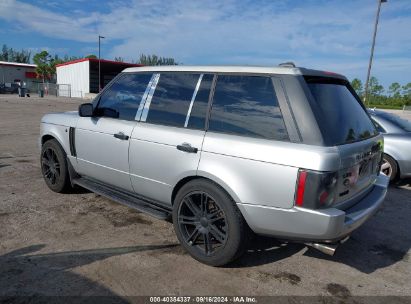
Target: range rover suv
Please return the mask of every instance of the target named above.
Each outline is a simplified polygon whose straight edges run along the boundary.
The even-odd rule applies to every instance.
[[[71,187],[77,185],[160,219],[171,219],[181,245],[196,259],[211,266],[223,265],[239,257],[247,244],[248,236],[253,233],[306,243],[329,254],[376,211],[383,201],[387,190],[388,178],[380,172],[383,147],[383,138],[375,128],[362,104],[345,77],[337,74],[284,65],[277,67],[216,67],[164,66],[128,68],[116,77],[92,102],[80,105],[78,111],[48,114],[42,118],[40,140],[42,173],[49,188],[57,192],[69,191]]]

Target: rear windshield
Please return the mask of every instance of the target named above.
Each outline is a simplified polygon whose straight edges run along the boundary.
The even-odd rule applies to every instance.
[[[375,136],[379,133],[374,126],[365,110],[360,103],[352,89],[346,81],[338,79],[318,77],[306,77],[305,78],[314,100],[314,104],[311,104],[325,142],[326,146],[340,145],[362,140]]]
[[[377,114],[382,117],[396,126],[403,130],[407,132],[411,132],[411,122],[408,120],[402,118],[394,114],[383,112]]]

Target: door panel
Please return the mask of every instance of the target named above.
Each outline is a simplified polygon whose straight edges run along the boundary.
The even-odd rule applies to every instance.
[[[130,177],[134,191],[145,196],[170,204],[172,191],[177,182],[187,176],[196,176],[204,134],[205,119],[212,82],[214,76],[210,74],[172,73],[160,73],[145,104],[141,120],[134,129],[130,143]]]
[[[79,174],[88,176],[111,185],[119,187],[126,190],[132,191],[129,174],[128,153],[130,141],[117,138],[114,135],[121,132],[130,137],[136,122],[103,117],[98,118],[81,117],[77,126],[75,140]]]
[[[170,127],[144,123],[138,123],[132,134],[130,144],[130,175],[132,184],[134,191],[140,194],[165,203],[171,203],[171,196],[174,185],[181,179],[186,176],[196,175],[198,165],[200,157],[202,143],[204,135],[204,131]],[[197,153],[192,153],[178,150],[177,146],[187,142],[194,148],[198,149]]]
[[[152,73],[122,73],[104,90],[94,111],[95,117],[81,117],[78,123],[75,136],[79,173],[93,178],[111,185],[119,187],[126,190],[132,191],[132,188],[129,175],[129,165],[128,160],[129,144],[132,131],[136,124],[136,118],[138,111],[145,102],[147,85],[152,77]]]
[[[236,196],[237,203],[256,204],[282,208],[292,208],[294,199],[295,183],[299,168],[292,166],[288,166],[290,159],[300,160],[298,147],[294,144],[289,143],[289,137],[275,89],[271,78],[266,76],[246,75],[218,75],[215,87],[207,134],[204,139],[203,150],[198,170],[199,174],[211,174],[223,181]],[[317,157],[313,152],[313,162]]]
[[[234,136],[229,134],[223,134],[207,132],[204,140],[203,149],[199,166],[199,174],[209,173],[221,180],[234,192],[238,199],[237,203],[255,204],[281,208],[292,208],[294,200],[295,184],[298,172],[298,167],[293,166],[281,165],[282,162],[286,163],[299,162],[304,164],[303,157],[310,153],[301,149],[298,144],[281,142],[273,142],[268,140]],[[313,161],[311,162],[315,165],[317,156],[313,151],[312,155]]]

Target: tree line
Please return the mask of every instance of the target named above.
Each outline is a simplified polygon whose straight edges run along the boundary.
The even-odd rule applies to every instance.
[[[37,77],[41,79],[44,82],[51,79],[56,74],[56,65],[75,60],[86,58],[98,59],[96,55],[92,54],[82,57],[72,56],[66,55],[62,57],[58,56],[57,54],[53,56],[45,50],[38,53],[34,54],[31,61],[31,51],[25,50],[23,49],[19,51],[12,48],[4,44],[0,53],[0,61],[23,63],[30,63],[32,62],[37,65],[36,70]],[[153,54],[151,55],[141,54],[137,60],[132,60],[131,63],[153,66],[154,65],[178,65],[177,61],[171,57],[163,57]],[[124,62],[123,57],[115,57],[113,61]]]
[[[141,54],[138,60],[131,60],[131,63],[136,64],[140,64],[148,66],[165,65],[177,65],[180,64],[176,62],[174,58],[170,57],[164,57],[158,56],[154,54],[151,55]],[[124,62],[124,59],[121,57],[116,57],[115,56],[114,61],[120,62]]]
[[[54,65],[66,62],[84,58],[91,58],[95,59],[99,58],[96,55],[92,54],[83,57],[73,56],[66,55],[62,57],[55,55],[53,56],[46,51],[42,51],[36,54],[31,59],[31,51],[23,49],[19,51],[7,46],[6,44],[3,44],[0,54],[0,61],[23,63],[27,63],[28,64],[32,62],[36,64],[36,58],[41,57],[47,57],[47,59],[50,63],[54,63]],[[147,54],[141,54],[137,60],[131,60],[131,63],[154,66],[152,65],[178,65],[177,61],[171,57],[164,57],[153,54],[145,55]],[[120,62],[124,62],[124,58],[120,57],[115,57],[114,61]]]
[[[1,50],[0,55],[0,61],[12,62],[23,63],[30,63],[31,57],[31,51],[22,49],[23,50],[16,50],[4,44]]]
[[[57,55],[51,56],[47,51],[43,51],[38,53],[33,56],[33,62],[37,65],[36,72],[39,78],[41,78],[43,83],[47,80],[49,80],[55,75],[56,71],[56,65],[75,60],[80,59],[82,57],[71,56],[66,55],[62,58]],[[172,58],[163,57],[155,55],[149,55],[141,54],[139,60],[136,62],[131,62],[134,63],[151,66],[156,65],[177,65],[178,63]],[[97,56],[93,54],[83,57],[84,58],[92,58],[96,60]],[[124,62],[123,58],[119,57],[115,57],[115,61],[120,62]]]
[[[377,78],[373,76],[370,79],[368,87],[367,102],[367,106],[373,107],[390,108],[401,108],[405,105],[411,105],[411,82],[402,85],[398,82],[394,82],[389,86],[387,92],[385,89],[379,82]],[[363,83],[358,78],[354,78],[351,82],[352,87],[360,97],[363,101],[365,93]]]

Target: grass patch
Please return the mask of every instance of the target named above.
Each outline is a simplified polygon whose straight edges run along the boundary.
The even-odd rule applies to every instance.
[[[374,108],[374,107],[378,109],[388,109],[401,110],[404,108],[401,106],[386,105],[380,104],[370,104],[366,106],[369,108]]]

